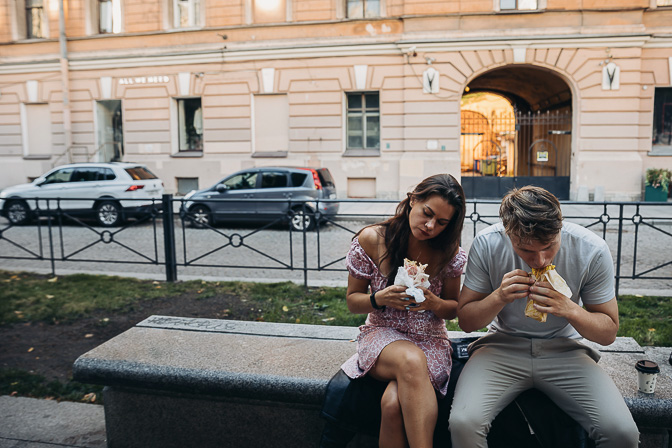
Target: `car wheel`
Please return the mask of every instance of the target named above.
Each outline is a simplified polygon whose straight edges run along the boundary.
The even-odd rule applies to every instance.
[[[26,202],[22,201],[11,201],[6,205],[5,209],[7,218],[11,224],[16,225],[21,225],[26,223],[30,221],[30,209]]]
[[[200,205],[196,205],[190,208],[188,217],[194,227],[201,228],[212,225],[212,219],[210,210],[206,206]]]
[[[297,208],[293,209],[290,215],[290,225],[293,231],[308,231],[312,230],[315,226],[316,222],[314,214],[310,209]]]
[[[121,208],[119,204],[113,201],[104,201],[99,203],[96,209],[96,218],[98,222],[101,226],[108,227],[112,227],[120,224],[122,220],[121,213]]]

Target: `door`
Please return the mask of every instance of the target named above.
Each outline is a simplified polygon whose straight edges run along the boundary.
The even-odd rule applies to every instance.
[[[222,201],[206,201],[206,204],[212,212],[214,221],[229,220],[236,220],[243,221],[253,219],[257,211],[257,205],[249,200],[256,197],[257,191],[258,174],[257,170],[235,174],[225,179],[213,188],[206,196],[209,199],[216,199]]]
[[[97,161],[102,162],[121,161],[124,153],[123,140],[123,126],[121,100],[97,101],[96,122],[97,156]]]
[[[289,199],[291,198],[294,188],[289,184],[287,171],[265,171],[260,173],[261,178],[260,187],[256,195],[257,199],[267,199],[272,200],[267,202],[256,202],[259,219],[267,221],[274,220],[286,215],[288,211]]]
[[[61,209],[71,209],[75,204],[63,198],[69,198],[69,193],[68,191],[71,187],[70,182],[74,168],[62,168],[49,173],[39,185],[39,192],[34,196],[41,198],[50,200],[47,205],[47,202],[39,201],[40,208],[44,210],[48,207],[53,210],[60,206]],[[59,198],[64,200],[57,201]]]

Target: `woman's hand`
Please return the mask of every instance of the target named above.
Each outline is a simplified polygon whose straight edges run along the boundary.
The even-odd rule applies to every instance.
[[[415,303],[414,299],[410,298],[405,292],[407,288],[405,286],[393,285],[385,288],[375,293],[375,300],[378,306],[385,306],[400,310],[405,310],[410,303]]]
[[[415,311],[423,310],[427,310],[436,311],[441,306],[444,301],[443,299],[433,293],[429,289],[422,287],[418,287],[424,292],[425,301],[422,302],[413,307],[409,309]]]

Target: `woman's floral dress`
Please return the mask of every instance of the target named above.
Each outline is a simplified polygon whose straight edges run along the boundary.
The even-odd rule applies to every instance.
[[[435,389],[442,397],[446,395],[449,377],[452,364],[450,343],[444,320],[438,317],[428,310],[423,313],[415,311],[398,310],[389,307],[383,310],[375,310],[368,314],[365,324],[359,327],[360,333],[357,339],[357,353],[342,365],[342,370],[351,378],[357,378],[366,374],[374,365],[381,351],[391,342],[403,340],[412,342],[422,349],[426,356],[431,383]],[[387,280],[361,246],[356,237],[345,260],[349,274],[358,279],[370,280],[371,291],[378,291],[386,288]],[[460,277],[468,256],[461,247],[456,255],[439,274],[431,278],[429,290],[440,297],[444,278]]]

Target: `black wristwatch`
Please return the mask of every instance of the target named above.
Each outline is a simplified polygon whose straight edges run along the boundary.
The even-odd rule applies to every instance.
[[[385,306],[380,306],[376,303],[375,296],[376,292],[372,292],[370,296],[370,301],[373,308],[377,310],[383,310],[387,307]]]

